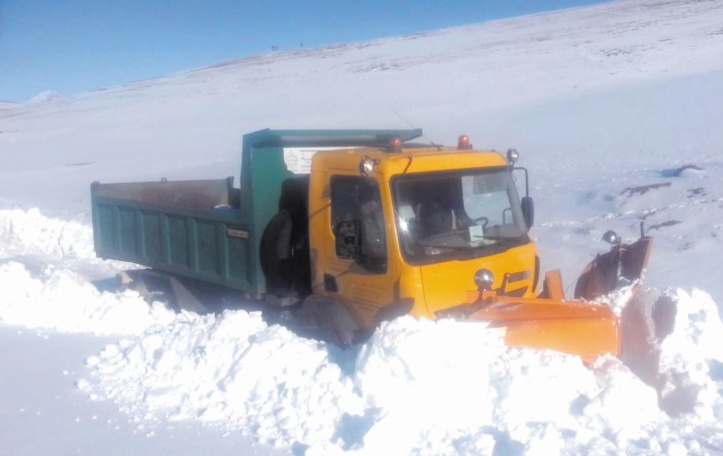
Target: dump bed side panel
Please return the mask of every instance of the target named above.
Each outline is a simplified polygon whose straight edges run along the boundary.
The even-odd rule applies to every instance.
[[[109,184],[94,183],[91,190],[92,198],[94,242],[96,252],[99,257],[132,262],[171,273],[229,287],[257,295],[258,284],[255,275],[257,254],[251,243],[253,227],[238,207],[237,190],[233,190],[230,179],[221,180]]]

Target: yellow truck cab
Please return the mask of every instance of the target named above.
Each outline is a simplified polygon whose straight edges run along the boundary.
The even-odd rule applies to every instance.
[[[474,275],[492,272],[494,280],[490,287],[503,290],[506,296],[530,297],[535,295],[539,264],[534,246],[527,234],[533,215],[531,199],[525,194],[522,205],[513,175],[513,163],[497,152],[471,150],[467,137],[462,136],[457,148],[433,146],[404,146],[400,138],[392,138],[387,146],[320,151],[312,159],[308,200],[310,256],[313,294],[336,301],[346,308],[361,329],[372,327],[381,319],[407,313],[419,317],[435,318],[438,312],[468,303],[468,293],[479,290]]]

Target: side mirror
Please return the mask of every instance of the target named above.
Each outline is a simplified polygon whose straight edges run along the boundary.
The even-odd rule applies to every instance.
[[[530,196],[526,196],[521,198],[521,209],[525,223],[528,229],[532,227],[534,223],[534,205],[533,200]]]
[[[355,220],[340,221],[335,227],[336,245],[336,252],[338,257],[344,259],[357,259],[360,253],[361,241],[360,233],[361,231],[359,222]]]

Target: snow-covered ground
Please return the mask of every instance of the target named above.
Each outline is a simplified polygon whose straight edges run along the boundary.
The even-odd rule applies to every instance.
[[[4,379],[0,386],[0,438],[14,454],[223,454],[256,452],[260,454],[715,454],[723,451],[723,331],[719,317],[723,293],[717,261],[723,253],[723,71],[723,3],[718,1],[622,0],[587,8],[494,22],[393,39],[253,57],[156,80],[141,81],[69,98],[48,91],[24,105],[0,104],[0,333]],[[640,221],[656,239],[645,282],[678,302],[675,331],[662,345],[661,371],[666,379],[663,406],[675,416],[661,412],[656,394],[616,359],[603,359],[591,368],[564,354],[505,349],[496,335],[477,324],[400,319],[384,325],[367,343],[345,351],[301,337],[248,311],[227,311],[218,315],[173,314],[159,304],[150,306],[134,293],[100,291],[92,284],[132,265],[95,259],[89,209],[89,183],[238,176],[241,135],[260,128],[404,128],[421,126],[430,140],[451,145],[461,132],[470,136],[476,147],[517,148],[531,175],[537,223],[533,229],[545,270],[559,267],[568,286],[594,254],[605,249],[600,236],[612,228],[626,240],[638,237]]]

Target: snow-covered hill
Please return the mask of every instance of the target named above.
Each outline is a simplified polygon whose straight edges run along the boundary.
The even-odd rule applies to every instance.
[[[9,102],[3,101],[0,100],[0,110],[6,110],[16,108],[20,106],[20,104],[16,103]]]
[[[503,454],[608,452],[706,454],[723,449],[723,350],[721,326],[715,303],[723,303],[716,258],[723,253],[723,104],[723,3],[719,1],[621,0],[586,8],[442,30],[421,35],[251,57],[164,78],[126,84],[73,97],[50,96],[0,112],[0,279],[4,292],[0,305],[0,331],[5,339],[26,344],[26,337],[12,337],[12,328],[37,328],[52,341],[56,332],[111,336],[108,348],[89,350],[87,368],[53,377],[60,391],[57,407],[78,406],[77,394],[116,402],[122,411],[106,428],[95,426],[100,441],[130,428],[174,446],[172,423],[202,421],[221,431],[282,445],[280,452],[342,453]],[[655,394],[612,358],[591,369],[563,355],[507,350],[489,333],[458,323],[435,324],[404,319],[385,326],[370,342],[347,353],[294,335],[282,327],[266,325],[257,315],[238,311],[215,316],[175,315],[158,306],[149,307],[135,295],[98,291],[91,283],[128,266],[94,259],[89,221],[89,184],[95,182],[238,176],[241,135],[260,128],[404,128],[421,126],[432,141],[451,144],[460,133],[470,135],[476,147],[518,148],[531,176],[537,223],[533,230],[545,269],[560,267],[568,285],[602,245],[602,232],[613,228],[626,239],[637,237],[641,220],[656,239],[646,283],[669,291],[680,303],[677,334],[665,349],[665,365],[689,412],[673,420],[658,410]],[[24,410],[1,414],[3,441],[12,440],[20,453],[52,451],[19,437],[30,427],[54,427],[41,416],[18,421]],[[122,452],[141,453],[157,444],[134,440]],[[23,373],[22,363],[6,353],[4,363]],[[84,440],[87,455],[104,448]]]

